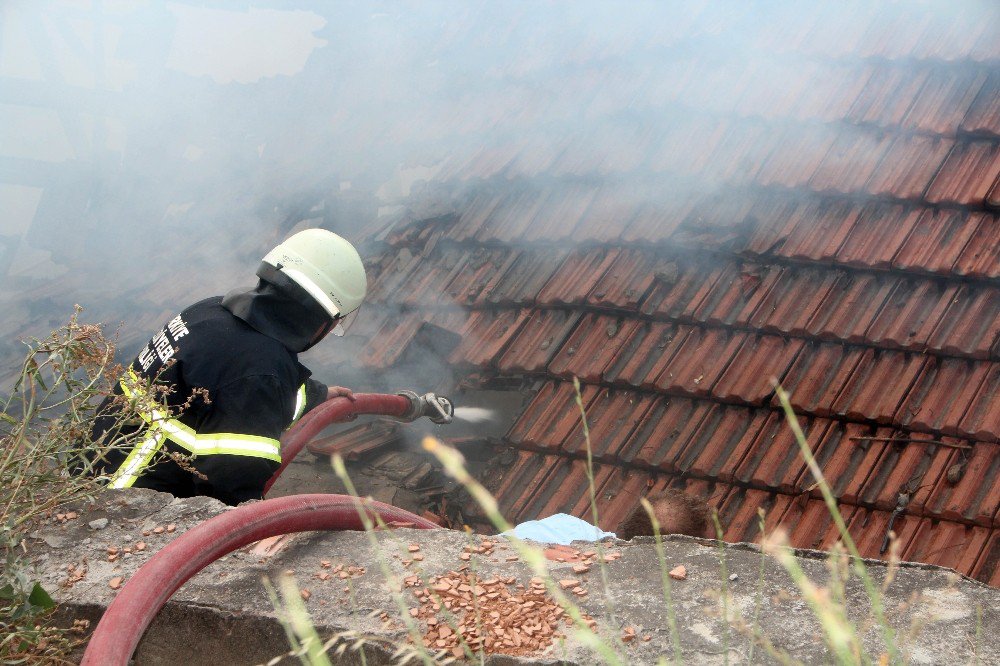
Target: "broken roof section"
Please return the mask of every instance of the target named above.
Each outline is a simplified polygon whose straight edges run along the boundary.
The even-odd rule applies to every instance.
[[[901,492],[911,497],[893,524],[904,558],[947,566],[1000,586],[1000,245],[1000,37],[995,6],[972,2],[900,7],[879,3],[787,4],[776,19],[746,32],[738,16],[720,17],[691,1],[667,25],[610,53],[573,52],[556,82],[542,65],[527,58],[504,79],[525,113],[555,114],[569,97],[595,135],[573,137],[570,123],[526,124],[503,148],[453,155],[409,202],[411,214],[387,234],[372,265],[373,304],[365,314],[378,320],[359,363],[366,372],[389,372],[425,321],[463,334],[446,360],[465,386],[522,386],[530,395],[502,441],[517,453],[489,481],[509,519],[520,521],[562,511],[589,518],[584,442],[570,379],[579,377],[595,455],[596,495],[603,528],[613,529],[646,492],[669,485],[702,493],[720,510],[728,541],[757,539],[757,508],[767,510],[767,529],[784,525],[796,547],[829,547],[837,535],[780,412],[770,378],[788,387],[807,435],[863,555],[877,557]],[[661,59],[659,66],[629,69],[636,53]],[[552,85],[525,101],[541,80]],[[418,211],[433,203],[433,218]]]

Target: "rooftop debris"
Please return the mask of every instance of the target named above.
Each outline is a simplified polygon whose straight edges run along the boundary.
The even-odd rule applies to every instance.
[[[470,651],[525,656],[542,653],[558,639],[566,637],[561,627],[564,621],[570,621],[565,611],[547,594],[544,581],[540,578],[532,578],[526,586],[513,578],[479,578],[471,571],[450,571],[442,575],[430,578],[428,586],[420,586],[419,576],[411,576],[404,580],[412,589],[419,606],[410,610],[411,616],[423,622],[426,627],[422,639],[425,647],[436,650],[443,650],[458,658],[464,657],[466,648]],[[564,580],[559,582],[565,588],[581,589],[578,580]],[[596,628],[596,621],[585,613],[584,620],[591,629]]]

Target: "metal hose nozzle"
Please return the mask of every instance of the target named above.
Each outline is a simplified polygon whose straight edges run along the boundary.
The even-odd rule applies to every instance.
[[[444,396],[439,396],[431,392],[419,395],[412,391],[401,391],[397,394],[411,400],[411,409],[400,420],[410,422],[422,417],[427,417],[433,422],[439,424],[448,424],[452,422],[454,417],[454,406],[451,400]]]

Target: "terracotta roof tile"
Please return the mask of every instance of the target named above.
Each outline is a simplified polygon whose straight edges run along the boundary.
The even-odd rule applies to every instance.
[[[507,173],[510,177],[516,174],[519,177],[533,177],[549,172],[553,167],[558,157],[562,154],[566,147],[566,141],[553,136],[544,136],[532,135],[517,143],[515,155],[506,168]]]
[[[976,215],[970,216],[963,211],[925,209],[916,223],[913,230],[893,259],[892,267],[901,270],[916,271],[920,270],[936,273],[949,273],[957,260],[975,233],[980,221],[980,216]]]
[[[960,434],[959,425],[993,364],[950,358],[932,358],[927,362],[897,414],[896,419],[902,426],[954,435]]]
[[[481,242],[498,241],[511,241],[517,239],[528,228],[540,224],[541,211],[549,205],[549,199],[562,195],[530,190],[513,193],[501,201],[481,223],[475,234],[475,239]]]
[[[928,341],[929,347],[950,354],[964,355],[976,358],[986,358],[1000,334],[1000,288],[966,284],[961,287],[951,300],[950,306],[944,314]]]
[[[725,139],[736,123],[732,121],[720,120],[694,114],[682,116],[669,125],[658,143],[651,147],[647,166],[653,173],[700,173],[710,162],[709,157],[718,145]]]
[[[722,374],[734,355],[747,339],[748,334],[721,329],[709,329],[695,328],[685,338],[671,362],[655,380],[655,385],[661,390],[699,396],[709,396],[712,387]]]
[[[473,311],[461,332],[461,341],[449,358],[453,364],[467,364],[479,367],[492,367],[500,354],[517,333],[531,312],[523,310],[483,311]]]
[[[373,303],[384,302],[391,299],[398,292],[409,276],[425,262],[424,258],[419,255],[407,252],[400,252],[385,258],[378,266],[373,267],[375,275],[374,274],[371,287],[366,295],[366,301]]]
[[[465,251],[455,247],[442,250],[431,256],[421,258],[414,269],[387,296],[387,301],[410,306],[420,306],[438,302],[448,298],[442,287],[449,284],[469,260]]]
[[[845,423],[833,421],[827,429],[814,454],[817,461],[835,497],[842,502],[857,503],[861,496],[862,489],[886,448],[885,443],[850,439],[854,437],[890,437],[894,431],[890,428],[877,428],[855,423]],[[800,482],[805,488],[812,488],[815,481],[810,472],[803,476]],[[822,494],[814,487],[811,492],[813,496],[819,498]]]
[[[923,519],[911,541],[910,545],[903,553],[903,561],[917,561],[951,568],[961,571],[968,571],[973,568],[984,549],[991,531],[987,527],[969,526],[954,522]]]
[[[598,282],[591,290],[586,299],[589,304],[599,307],[615,307],[636,310],[639,304],[652,286],[660,264],[665,263],[664,259],[648,252],[628,249],[618,255]]]
[[[793,504],[800,504],[798,510],[801,511],[801,504],[804,504],[807,500],[806,496],[800,495],[776,494],[773,505],[766,512],[764,518],[764,535],[771,535],[779,528],[787,532],[786,528],[781,526],[781,517],[786,514]],[[754,541],[760,542],[760,529],[759,520],[755,520],[749,527],[758,531]],[[745,531],[743,535],[748,535]]]
[[[895,139],[885,155],[874,171],[865,188],[870,193],[876,195],[884,195],[899,199],[919,200],[936,174],[954,145],[954,140],[938,137],[929,137],[918,135],[901,135]]]
[[[788,334],[803,335],[807,333],[807,323],[813,317],[815,308],[803,307],[803,303],[821,303],[836,283],[843,278],[844,273],[824,268],[818,268],[791,266],[784,269],[773,288],[768,292],[751,316],[750,325],[764,331],[774,331]]]
[[[675,245],[701,247],[710,247],[717,250],[730,251],[738,251],[743,249],[750,237],[750,230],[754,221],[747,219],[757,197],[753,196],[701,196],[697,200],[687,216],[671,237],[671,243]]]
[[[561,187],[551,196],[535,218],[524,222],[517,237],[527,242],[548,241],[559,241],[571,238],[574,230],[579,223],[596,194],[596,190],[590,187],[580,186],[564,191]]]
[[[866,333],[867,342],[880,346],[919,350],[925,349],[928,339],[952,301],[958,289],[957,284],[922,278],[902,279],[885,302],[882,309]]]
[[[897,205],[872,204],[864,207],[847,240],[836,254],[837,262],[849,265],[877,268],[888,268],[896,253],[911,233],[922,212],[918,209],[910,209]]]
[[[578,250],[570,253],[539,293],[537,301],[541,305],[572,304],[583,303],[590,291],[600,284],[603,276],[622,252],[616,249],[595,248],[588,250]]]
[[[997,408],[997,396],[1000,396],[1000,364],[990,362],[988,371],[959,427],[960,431],[978,439],[986,441],[1000,441],[1000,412]],[[974,378],[969,378],[969,384],[974,383]]]
[[[892,60],[910,56],[923,35],[933,23],[933,17],[928,13],[909,12],[894,14],[872,22],[861,41],[857,52],[864,57],[874,57]]]
[[[974,578],[994,587],[1000,587],[1000,530],[994,529],[975,566],[970,573]]]
[[[604,530],[616,530],[621,523],[639,503],[639,499],[647,494],[653,481],[653,477],[649,472],[614,466],[610,466],[611,472],[603,485],[597,488],[599,501],[598,505],[600,522]]]
[[[637,215],[637,204],[643,200],[640,196],[632,193],[623,187],[606,186],[601,188],[590,202],[573,233],[574,241],[578,243],[593,242],[615,242],[621,233]]]
[[[639,321],[590,313],[585,315],[576,329],[549,364],[549,372],[565,379],[570,379],[575,376],[586,382],[599,382],[605,368],[614,361],[620,349],[640,324]]]
[[[371,368],[384,368],[390,366],[400,359],[408,344],[412,341],[420,327],[424,322],[424,314],[410,313],[405,315],[393,317],[387,321],[364,349],[361,356],[360,361],[363,366]]]
[[[899,126],[917,95],[930,75],[930,69],[892,65],[876,69],[848,113],[846,119],[858,123],[873,124],[884,127]]]
[[[784,130],[780,136],[775,139],[775,148],[761,166],[754,179],[757,184],[764,186],[776,185],[791,188],[804,187],[819,165],[819,158],[826,154],[832,146],[836,135],[825,128],[817,128],[813,126],[792,125]]]
[[[559,450],[564,441],[577,426],[580,416],[573,385],[565,382],[547,382],[532,399],[513,426],[507,437],[508,441],[518,446],[553,451]],[[596,396],[599,389],[585,384],[581,389],[581,396],[586,407]]]
[[[770,416],[769,410],[756,410],[721,404],[701,403],[704,407],[704,417],[698,421],[696,430],[684,447],[677,461],[677,467],[683,472],[705,477],[731,480],[746,453]]]
[[[995,32],[996,16],[995,7],[991,7],[992,14],[982,14],[982,6],[975,3],[963,3],[954,5],[954,12],[949,14],[949,21],[940,21],[937,14],[929,6],[925,11],[931,15],[931,21],[928,25],[928,29],[919,34],[911,52],[914,57],[926,59],[958,60],[974,54],[976,44],[982,36],[991,35],[995,42]]]
[[[644,300],[640,308],[643,313],[656,316],[675,318],[690,318],[714,284],[722,276],[722,269],[717,267],[713,268],[713,261],[688,257],[674,259],[666,259],[653,274],[654,279],[652,288]]]
[[[1000,219],[995,215],[973,213],[968,217],[966,228],[974,231],[954,265],[953,269],[956,274],[974,277],[993,278],[1000,277]]]
[[[553,310],[533,310],[528,318],[497,364],[500,369],[509,372],[520,372],[535,373],[544,371],[548,364],[577,323],[581,315],[569,311],[552,309]]]
[[[752,255],[770,255],[784,243],[793,227],[792,218],[803,203],[800,199],[775,196],[760,196],[754,200],[747,216],[749,235],[745,248],[745,252]]]
[[[984,202],[990,189],[1000,174],[1000,145],[995,141],[969,141],[971,142],[957,143],[928,189],[926,199],[933,203],[952,203],[966,205],[979,205]]]
[[[788,531],[789,542],[792,547],[810,549],[830,549],[840,538],[839,532],[828,509],[822,500],[812,499],[805,500],[799,499],[789,504],[781,520],[781,526]],[[839,509],[843,517],[848,521],[855,508],[847,505],[840,505]]]
[[[647,389],[654,389],[655,380],[668,365],[690,331],[690,327],[659,322],[644,322],[636,326],[620,349],[615,359],[605,367],[603,378],[605,382],[626,384]]]
[[[889,527],[891,511],[863,508],[858,508],[853,514],[847,526],[852,538],[862,557],[887,560],[890,556],[889,545],[884,553],[880,552]],[[901,552],[905,552],[918,532],[921,521],[919,516],[905,513],[896,517],[892,525]]]
[[[691,434],[701,421],[710,407],[711,403],[672,397],[661,397],[652,404],[621,447],[617,457],[624,462],[671,471],[676,469],[675,461],[690,439]]]
[[[970,59],[981,62],[995,61],[1000,59],[1000,44],[996,38],[995,31],[990,30],[986,24],[978,26],[983,29],[979,37],[973,44],[969,52]]]
[[[566,513],[588,521],[592,515],[589,487],[585,461],[561,458],[557,460],[540,486],[528,489],[524,494],[528,498],[518,513],[508,517],[518,522],[553,515],[557,513]],[[606,465],[593,465],[595,491],[607,482],[614,468]]]
[[[862,419],[885,423],[890,423],[907,393],[927,360],[925,356],[913,353],[874,349],[868,349],[863,353],[858,365],[833,404],[832,413],[852,419]]]
[[[484,190],[478,192],[464,205],[458,222],[450,232],[451,239],[457,241],[465,241],[473,239],[483,226],[497,210],[507,205],[506,197],[497,193]]]
[[[793,116],[801,120],[817,119],[829,122],[843,120],[875,71],[875,67],[866,63],[862,64],[826,62],[816,66],[813,77],[803,89],[794,107]]]
[[[833,403],[861,360],[863,349],[832,343],[811,342],[806,345],[782,380],[783,387],[790,395],[790,402],[797,411],[820,416],[830,416]],[[773,403],[776,408],[779,403],[775,397]]]
[[[485,285],[476,302],[496,305],[521,304],[527,305],[535,303],[538,294],[562,262],[566,254],[566,250],[556,249],[545,250],[525,250],[513,253],[513,263],[504,262],[503,266],[504,270],[498,270]]]
[[[398,424],[384,421],[374,421],[362,425],[356,426],[329,436],[314,439],[307,444],[307,450],[315,455],[328,455],[339,454],[347,460],[355,460],[368,453],[401,441]]]
[[[891,443],[885,447],[883,455],[862,488],[859,502],[889,511],[897,507],[899,493],[906,492],[911,496],[906,511],[917,516],[923,513],[928,499],[939,481],[945,475],[957,456],[957,450],[933,444],[910,443]],[[892,436],[910,437],[918,439],[933,439],[932,435],[911,434],[900,432]],[[957,440],[949,438],[948,442],[958,444]]]
[[[986,205],[992,208],[1000,208],[1000,176],[999,176],[988,193],[986,199]]]
[[[719,510],[719,518],[724,528],[724,539],[729,542],[757,542],[761,539],[758,524],[758,510],[764,510],[767,514],[775,510],[779,495],[760,490],[734,487],[723,502]]]
[[[876,7],[864,3],[844,5],[835,10],[832,5],[821,6],[816,14],[820,18],[798,46],[803,52],[837,58],[843,57],[856,51],[865,35],[867,27],[873,19]]]
[[[776,255],[797,259],[819,261],[828,261],[840,257],[839,250],[847,239],[854,235],[852,231],[860,225],[859,214],[864,218],[864,212],[852,203],[824,200],[815,200],[802,203],[788,219],[787,234],[781,237],[782,242],[773,248]]]
[[[757,437],[750,446],[736,470],[733,480],[740,483],[787,493],[794,493],[801,490],[798,483],[807,468],[794,435],[787,423],[783,413],[775,411],[769,415]],[[815,449],[828,428],[830,421],[808,417],[799,417],[799,421],[811,449]]]
[[[683,221],[690,211],[694,203],[689,196],[679,196],[674,200],[637,206],[634,218],[621,229],[621,240],[631,243],[639,242],[660,243],[672,236],[676,229]]]
[[[459,304],[470,305],[480,300],[487,286],[494,282],[505,273],[519,256],[515,251],[509,248],[488,248],[480,247],[468,254],[467,261],[463,262],[453,274],[450,281],[443,285],[444,292],[442,297]],[[436,284],[437,289],[441,290],[442,284]]]
[[[752,182],[758,170],[774,147],[769,128],[761,124],[746,122],[729,126],[711,153],[711,162],[699,175],[708,182],[728,183],[735,186]]]
[[[589,428],[592,453],[595,459],[613,462],[625,442],[643,419],[655,400],[655,396],[645,395],[632,391],[610,390],[602,389],[586,408],[587,420]],[[563,450],[571,454],[586,454],[586,442],[582,425],[577,418],[578,424],[563,444]]]
[[[987,79],[986,70],[957,71],[950,70],[935,70],[917,95],[902,123],[902,128],[925,131],[940,135],[953,135],[959,127]]]
[[[946,519],[972,523],[987,526],[993,525],[1000,501],[1000,445],[993,443],[977,442],[966,461],[962,455],[953,457],[953,462],[962,465],[961,478],[954,484],[945,477],[940,478],[926,502],[926,511]]]
[[[521,515],[521,510],[532,494],[526,490],[538,488],[562,458],[523,451],[518,453],[513,464],[498,469],[499,479],[493,477],[487,483],[496,489],[491,491],[497,498],[501,514],[509,519]],[[478,507],[472,502],[469,511],[478,512]]]
[[[756,405],[762,405],[773,393],[772,378],[782,379],[800,351],[804,343],[798,339],[789,339],[771,335],[758,334],[749,337],[735,354],[727,368],[712,387],[712,394],[719,399]]]
[[[781,274],[783,269],[778,266],[744,262],[735,262],[724,265],[722,273],[693,314],[693,318],[697,321],[715,325],[745,325],[750,319],[752,313],[757,309]]]
[[[960,126],[960,130],[966,132],[990,134],[1000,136],[1000,73],[994,73],[984,85]]]
[[[829,191],[847,193],[861,190],[871,176],[882,157],[888,150],[892,137],[880,132],[846,130],[840,133],[810,179],[808,184],[811,189],[823,192]]]
[[[842,272],[839,279],[826,294],[822,301],[811,301],[819,305],[809,308],[815,312],[805,328],[810,335],[848,342],[863,342],[865,332],[874,320],[886,299],[895,287],[898,280],[894,278],[874,275]]]

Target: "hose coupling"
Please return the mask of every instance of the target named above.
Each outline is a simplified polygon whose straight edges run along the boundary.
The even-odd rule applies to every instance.
[[[411,408],[400,420],[410,422],[422,417],[428,417],[433,423],[442,424],[450,424],[454,417],[454,406],[451,400],[444,396],[439,396],[431,392],[419,395],[412,391],[404,390],[397,394],[410,400]]]

